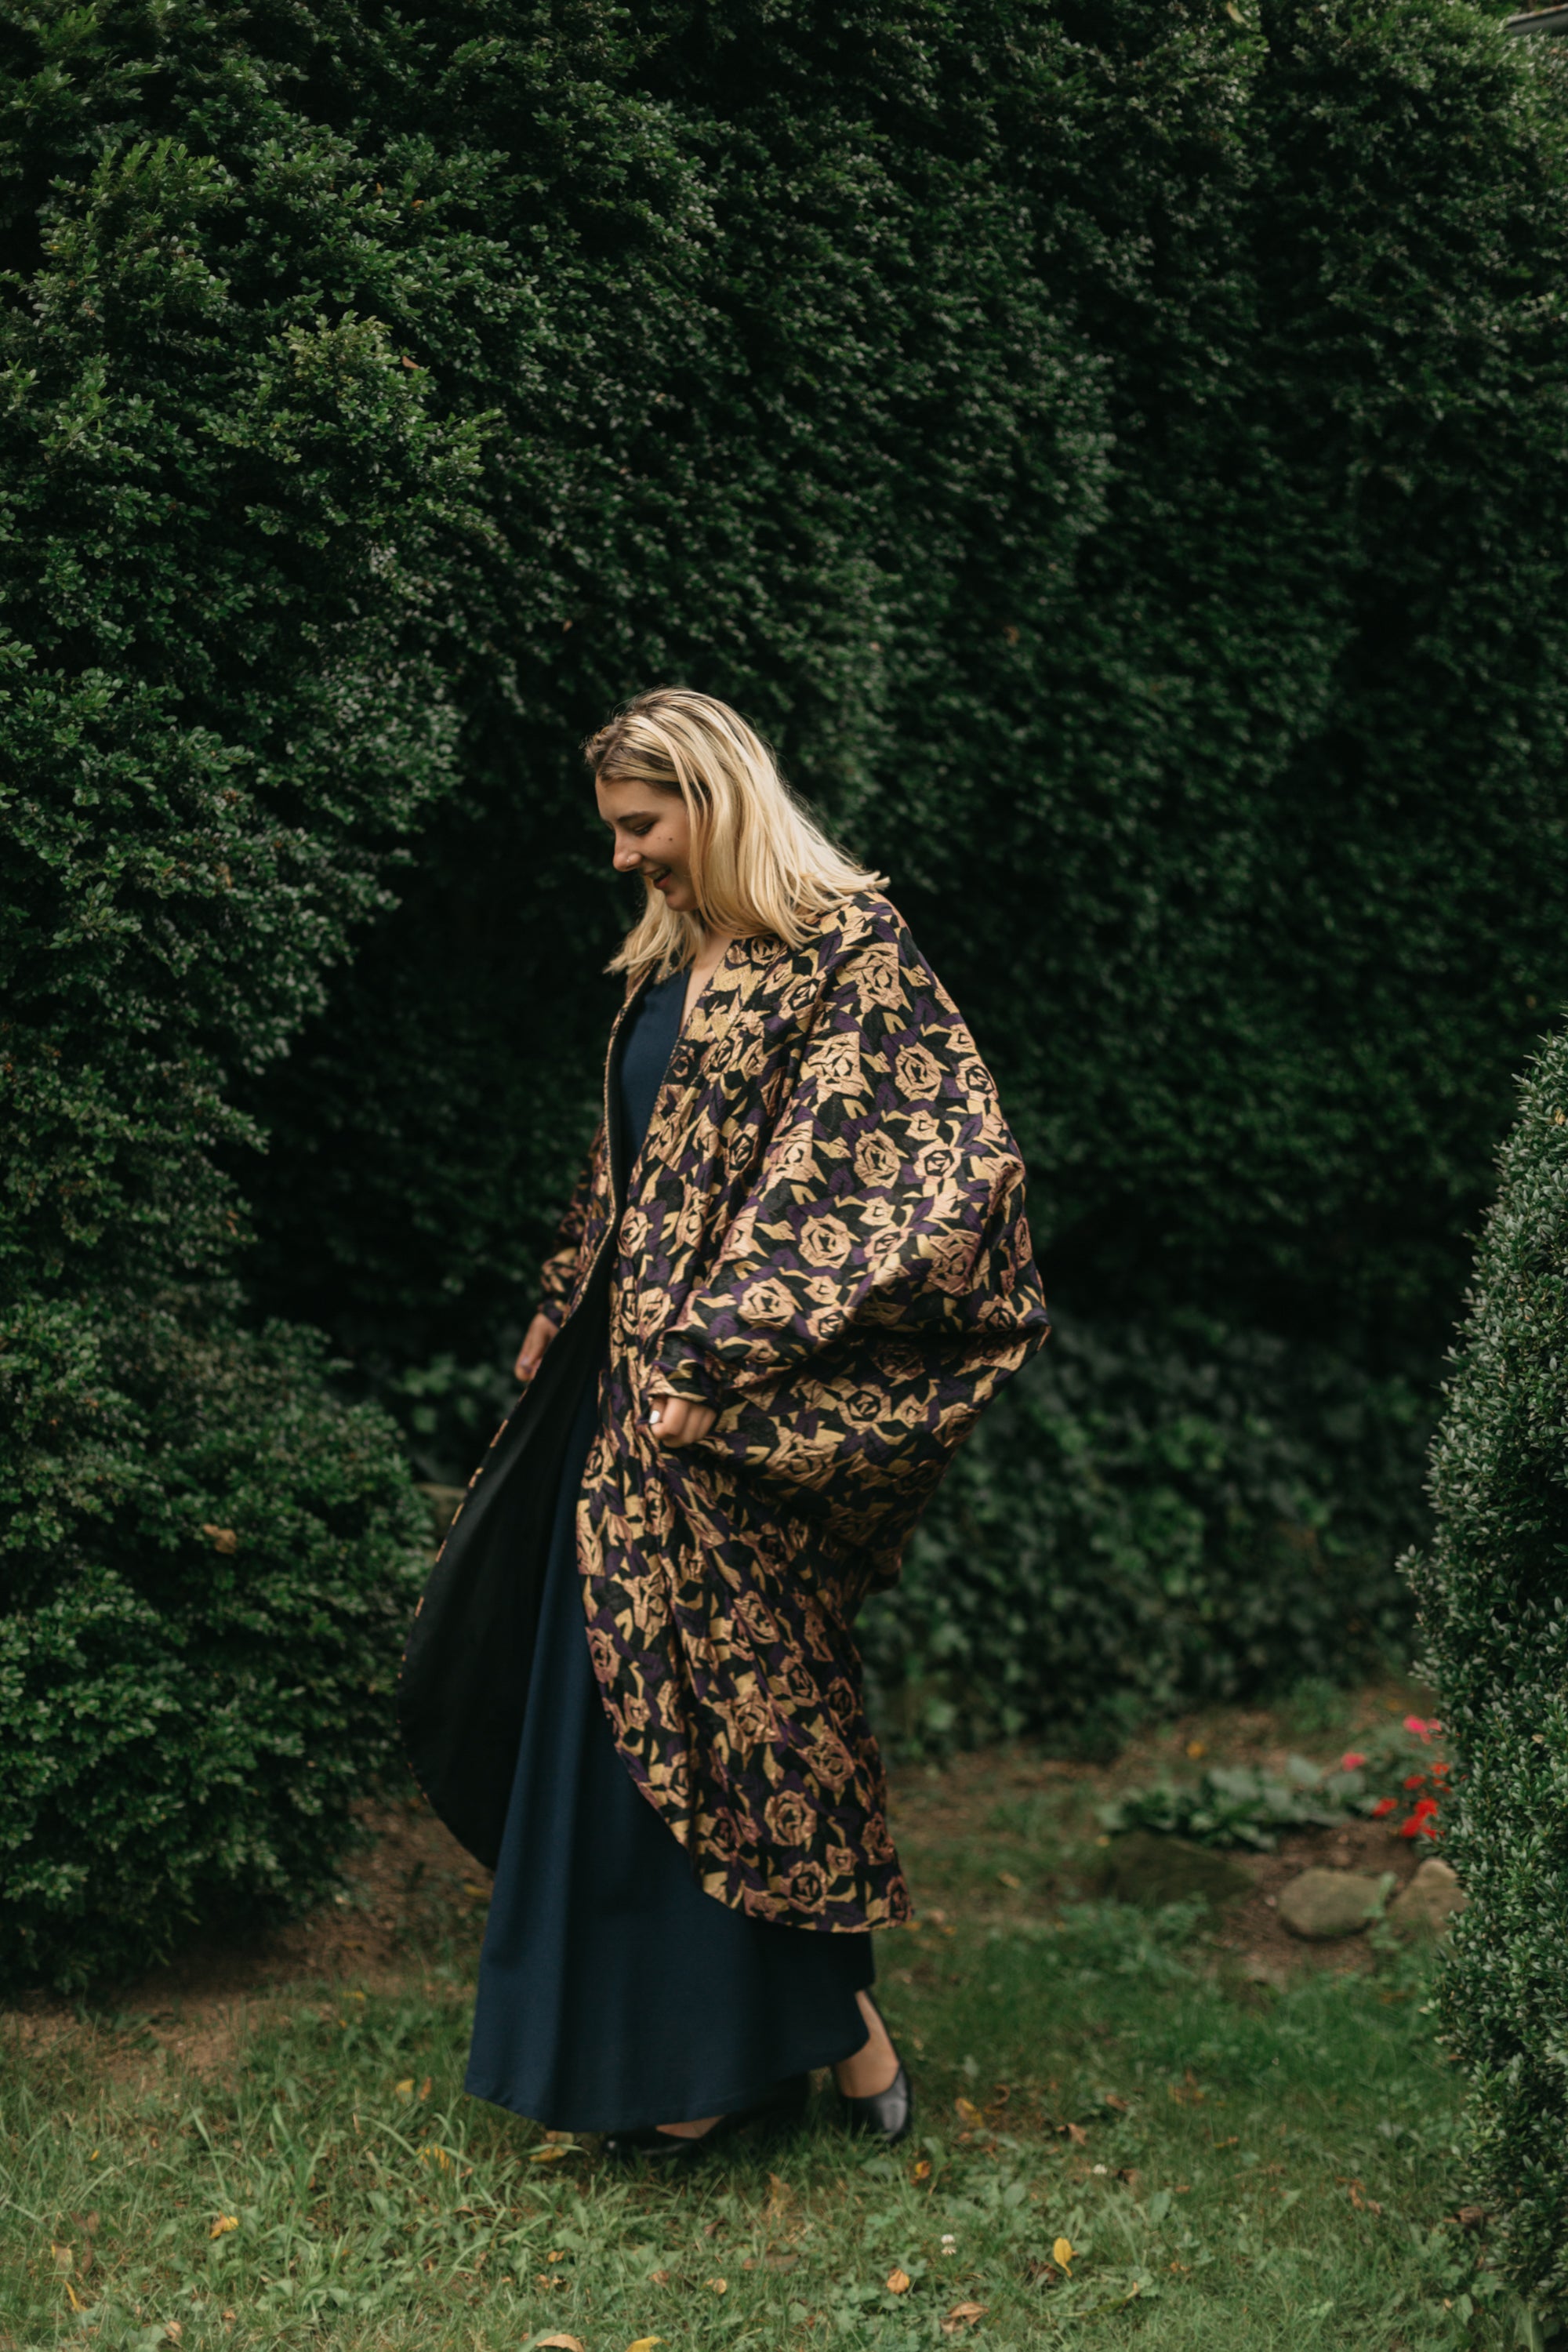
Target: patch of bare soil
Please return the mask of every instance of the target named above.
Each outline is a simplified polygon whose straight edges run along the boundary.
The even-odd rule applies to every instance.
[[[1376,1876],[1392,1873],[1398,1883],[1390,1892],[1396,1895],[1435,1849],[1427,1840],[1404,1840],[1387,1822],[1357,1820],[1337,1829],[1299,1832],[1284,1839],[1276,1853],[1230,1856],[1253,1880],[1253,1892],[1225,1908],[1215,1936],[1220,1949],[1239,1955],[1245,1973],[1260,1982],[1281,1982],[1304,1968],[1325,1968],[1341,1972],[1371,1970],[1375,1956],[1364,1932],[1320,1943],[1299,1938],[1282,1925],[1277,1906],[1279,1891],[1307,1868],[1349,1869]]]
[[[478,1951],[491,1882],[419,1798],[359,1807],[358,1822],[368,1841],[346,1857],[337,1897],[296,1922],[238,1935],[195,1936],[171,1962],[89,2005],[39,1993],[25,1997],[7,2023],[27,2049],[38,2054],[85,2033],[99,2045],[94,2059],[121,2075],[157,2056],[203,2071],[223,2066],[230,2058],[247,2013],[282,1995],[322,1986],[352,1985],[366,1991],[396,1991],[422,1979],[435,1963],[466,1976]]]

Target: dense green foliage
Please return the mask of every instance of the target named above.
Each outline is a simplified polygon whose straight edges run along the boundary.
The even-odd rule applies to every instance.
[[[1446,2032],[1471,2072],[1470,2153],[1478,2192],[1496,2215],[1513,2276],[1542,2311],[1568,2316],[1568,2184],[1563,2164],[1568,2110],[1563,2053],[1568,2036],[1568,1034],[1558,1034],[1539,1055],[1523,1086],[1519,1120],[1503,1152],[1500,1192],[1485,1227],[1433,1461],[1434,1542],[1414,1567],[1428,1671],[1440,1693],[1456,1785],[1443,1847],[1470,1897],[1438,1992]]]
[[[155,1597],[182,1517],[121,1551],[113,1519],[123,1431],[164,1424],[176,1357],[247,1388],[254,1366],[227,1285],[253,1209],[252,1306],[325,1328],[363,1386],[437,1421],[426,1467],[456,1473],[479,1433],[437,1405],[482,1392],[528,1311],[539,1252],[590,1129],[617,923],[574,746],[622,695],[674,677],[730,695],[774,735],[797,782],[880,864],[995,1066],[1034,1169],[1033,1214],[1068,1340],[964,1467],[880,1654],[941,1693],[994,1686],[998,1720],[1096,1715],[1328,1662],[1386,1623],[1405,1391],[1451,1311],[1461,1245],[1537,1000],[1568,993],[1563,899],[1564,180],[1553,57],[1510,49],[1470,0],[987,0],[955,16],[928,0],[501,5],[104,0],[68,12],[0,8],[0,683],[3,1344],[18,1408],[0,1439],[10,1632],[116,1576],[176,1660],[185,1620]],[[1163,1460],[1204,1371],[1187,1311],[1215,1320],[1219,1385],[1303,1346],[1302,1421],[1216,1407],[1192,1473]],[[51,1395],[100,1380],[121,1422],[72,1421],[75,1506],[55,1532],[36,1518],[26,1436]],[[282,1338],[253,1412],[338,1429],[321,1363]],[[943,1546],[986,1520],[974,1570],[942,1593]],[[393,1486],[348,1582],[392,1558]],[[1125,1356],[1101,1409],[1073,1401],[1083,1368]],[[336,1508],[326,1454],[300,1441],[294,1467]],[[1030,1560],[1016,1598],[1000,1567],[1009,1513]],[[193,1802],[164,1843],[205,1853]],[[330,1682],[340,1634],[311,1619]]]
[[[140,1961],[215,1899],[310,1893],[344,1837],[349,1799],[384,1757],[414,1528],[388,1427],[368,1410],[344,1417],[313,1339],[246,1337],[227,1268],[244,1213],[216,1154],[244,1133],[234,1082],[279,1048],[320,999],[322,963],[382,898],[381,856],[449,774],[457,722],[432,656],[431,611],[444,546],[468,530],[474,429],[438,418],[373,308],[376,279],[321,300],[330,144],[300,138],[243,160],[161,117],[160,50],[192,35],[192,16],[87,11],[5,20],[0,366],[4,368],[0,919],[0,1914],[5,1966],[78,1982],[88,1969]],[[214,1555],[212,1527],[236,1533],[232,1558]]]
[[[445,412],[494,409],[482,493],[499,539],[453,628],[451,688],[468,719],[462,793],[427,831],[401,898],[258,1099],[275,1139],[258,1192],[269,1298],[327,1322],[367,1365],[497,1358],[528,1310],[537,1251],[590,1125],[610,990],[596,975],[621,919],[575,758],[575,742],[626,692],[671,676],[730,696],[773,734],[795,777],[878,863],[994,1062],[1031,1162],[1033,1214],[1058,1307],[1141,1318],[1178,1305],[1330,1344],[1381,1370],[1440,1350],[1537,1001],[1568,994],[1563,812],[1565,443],[1561,303],[1568,242],[1552,43],[1522,51],[1463,0],[991,0],[954,15],[918,0],[866,9],[660,1],[625,16],[578,7],[320,16],[309,104],[410,212],[382,300]]]
[[[75,1986],[168,1953],[194,1921],[240,1908],[286,1909],[324,1890],[350,1830],[352,1802],[394,1755],[389,1692],[421,1573],[422,1511],[401,1473],[394,1433],[373,1409],[335,1405],[315,1346],[287,1329],[195,1338],[174,1312],[126,1315],[109,1337],[45,1319],[0,1355],[0,1391],[19,1505],[10,1517],[6,1611],[0,1618],[2,1981]]]
[[[973,1738],[1050,1727],[1092,1746],[1108,1745],[1143,1717],[1313,1675],[1344,1675],[1395,1647],[1405,1626],[1405,1601],[1394,1564],[1409,1491],[1417,1479],[1426,1423],[1418,1398],[1403,1381],[1352,1380],[1336,1358],[1185,1316],[1149,1328],[1066,1326],[992,1407],[957,1459],[913,1542],[900,1587],[868,1611],[861,1635],[890,1721],[927,1739]]]

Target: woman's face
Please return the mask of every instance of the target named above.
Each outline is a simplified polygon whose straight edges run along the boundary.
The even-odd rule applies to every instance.
[[[640,782],[611,783],[595,780],[595,794],[601,818],[613,834],[613,862],[618,873],[642,872],[674,912],[696,913],[698,904],[689,872],[690,828],[685,799],[679,793],[666,793]]]

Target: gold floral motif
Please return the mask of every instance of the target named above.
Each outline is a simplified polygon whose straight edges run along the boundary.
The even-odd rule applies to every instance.
[[[1047,1335],[1047,1320],[1023,1213],[1023,1167],[968,1031],[888,901],[869,893],[834,911],[798,951],[764,940],[737,941],[691,1012],[675,1082],[662,1089],[616,1234],[610,1362],[577,1527],[591,1652],[620,1753],[636,1783],[684,1845],[708,1894],[758,1918],[839,1932],[902,1924],[910,1906],[887,1823],[883,1768],[866,1717],[852,1622],[866,1594],[892,1581],[910,1531],[976,1413]],[[581,1294],[616,1210],[602,1131],[544,1272],[545,1308],[558,1321]],[[661,1453],[646,1420],[652,1386],[719,1408],[712,1432],[697,1446]]]

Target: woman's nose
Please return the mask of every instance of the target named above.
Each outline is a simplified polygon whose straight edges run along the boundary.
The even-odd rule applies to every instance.
[[[633,845],[616,845],[613,852],[613,865],[617,871],[632,871],[642,863],[640,850]]]

